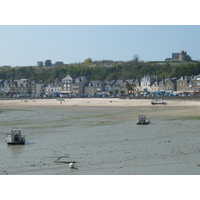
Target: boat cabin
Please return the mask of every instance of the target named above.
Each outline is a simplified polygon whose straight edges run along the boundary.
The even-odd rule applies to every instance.
[[[139,115],[138,119],[137,124],[142,125],[146,125],[150,122],[149,119],[146,118],[146,115]]]

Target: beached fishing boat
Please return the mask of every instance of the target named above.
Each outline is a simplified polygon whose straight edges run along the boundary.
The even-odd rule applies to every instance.
[[[165,101],[162,99],[151,99],[151,104],[155,105],[156,104],[165,104]]]
[[[11,133],[5,135],[5,139],[7,144],[16,145],[24,145],[25,143],[25,137],[21,134],[21,130],[15,128],[13,129],[12,127],[11,132]]]
[[[146,125],[150,123],[150,120],[146,118],[146,115],[139,115],[137,122],[138,125]]]

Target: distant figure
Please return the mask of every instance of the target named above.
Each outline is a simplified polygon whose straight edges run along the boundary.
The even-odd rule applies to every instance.
[[[112,103],[112,101],[109,102]]]

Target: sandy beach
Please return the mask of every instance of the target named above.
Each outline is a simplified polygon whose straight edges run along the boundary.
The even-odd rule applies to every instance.
[[[110,106],[108,107],[114,106],[118,107],[119,106],[127,106],[125,107],[134,106],[152,106],[149,99],[129,99],[107,98],[75,98],[71,99],[67,98],[65,99],[60,98],[56,99],[28,99],[0,100],[0,107],[9,106],[7,107],[24,106],[22,107],[28,106],[26,107],[33,106],[61,106],[59,105],[68,106]],[[165,101],[167,106],[200,106],[200,101],[196,100],[167,100]],[[64,101],[59,101],[62,100]],[[163,105],[158,105],[161,106]]]
[[[0,163],[0,174],[5,175],[49,175],[53,174],[58,175],[143,175],[200,175],[200,162],[199,157],[200,149],[199,145],[200,137],[200,126],[199,122],[200,118],[200,102],[192,100],[174,100],[166,101],[166,105],[151,105],[150,100],[138,99],[123,100],[121,99],[75,99],[66,99],[61,103],[55,99],[26,100],[0,100],[0,124],[1,128],[0,137],[0,149],[2,156]],[[5,142],[5,133],[9,133],[11,125],[17,125],[22,131],[26,138],[26,144],[22,146],[8,146]],[[136,125],[137,118],[139,114],[145,114],[150,119],[151,123],[146,126],[140,126]],[[74,161],[77,163],[76,169],[70,169],[67,163]]]

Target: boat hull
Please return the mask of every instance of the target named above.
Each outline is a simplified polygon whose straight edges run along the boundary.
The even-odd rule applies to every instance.
[[[162,103],[157,102],[153,102],[150,104],[154,105],[159,104],[167,104],[164,102],[160,102]]]
[[[161,104],[166,104],[166,102],[162,99],[152,99],[151,102],[152,105]]]
[[[150,122],[146,123],[142,123],[138,122],[137,125],[148,125],[149,123]]]
[[[23,142],[7,142],[7,141],[5,142],[9,145],[25,145],[25,141]]]

